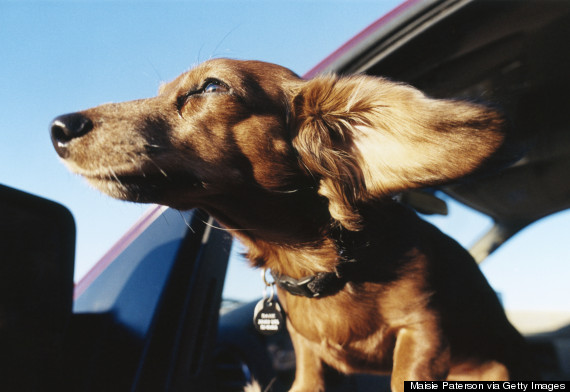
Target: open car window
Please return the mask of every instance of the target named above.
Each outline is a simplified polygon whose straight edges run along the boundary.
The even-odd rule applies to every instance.
[[[491,284],[499,294],[512,322],[522,333],[534,333],[552,331],[570,324],[570,285],[568,281],[570,274],[570,249],[569,244],[570,210],[565,210],[535,222],[521,231],[490,255],[480,266]]]
[[[476,243],[478,239],[493,227],[493,220],[489,217],[461,203],[441,192],[436,192],[436,196],[446,203],[448,212],[447,215],[420,215],[426,220],[438,227],[441,231],[453,238],[465,248],[468,249]]]
[[[238,240],[234,239],[233,241],[222,297],[223,301],[222,306],[222,312],[229,310],[240,304],[246,303],[261,298],[264,286],[262,282],[260,270],[251,268],[249,263],[245,256],[246,248]]]

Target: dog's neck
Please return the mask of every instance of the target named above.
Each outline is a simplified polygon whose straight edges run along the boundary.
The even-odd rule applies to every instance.
[[[314,192],[280,194],[266,193],[253,199],[250,192],[244,200],[238,192],[232,198],[206,208],[211,214],[248,248],[248,257],[254,266],[271,269],[279,274],[289,276],[297,279],[322,272],[332,272],[346,257],[344,252],[359,248],[358,253],[378,252],[378,248],[388,247],[394,234],[389,232],[397,229],[399,216],[404,215],[401,207],[391,201],[374,203],[374,208],[363,207],[361,210],[365,224],[365,231],[353,232],[340,228],[339,224],[332,219],[328,209],[327,200],[319,196]],[[368,239],[369,233],[373,233],[374,238]],[[261,204],[264,208],[252,208]]]
[[[260,191],[254,192],[236,189],[231,195],[213,196],[200,205],[230,231],[242,240],[249,242],[264,242],[275,246],[294,247],[302,247],[321,240],[331,220],[326,199],[319,196],[312,190],[301,190],[291,193],[285,193],[266,191]]]
[[[372,206],[362,206],[361,211],[363,218],[363,229],[359,231],[351,231],[339,226],[337,222],[331,221],[320,232],[320,238],[312,243],[295,246],[276,246],[263,241],[244,241],[249,250],[248,256],[254,265],[270,269],[277,274],[296,279],[301,279],[312,276],[322,276],[318,280],[330,286],[319,289],[324,293],[340,289],[347,282],[386,282],[394,278],[401,266],[406,265],[410,252],[418,251],[422,241],[413,227],[419,219],[415,213],[406,207],[392,201],[377,202]],[[330,282],[333,275],[339,278]],[[323,277],[321,273],[328,274]]]
[[[338,263],[338,250],[334,239],[329,235],[334,223],[329,213],[327,200],[311,189],[292,193],[266,192],[236,192],[230,197],[211,198],[203,207],[248,248],[248,257],[254,266],[273,270],[290,276],[299,277],[316,272],[330,271]]]

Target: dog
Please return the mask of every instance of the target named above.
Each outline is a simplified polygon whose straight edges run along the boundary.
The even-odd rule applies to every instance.
[[[505,118],[495,109],[469,102],[431,98],[411,86],[377,77],[325,75],[305,80],[278,64],[213,58],[160,87],[157,97],[122,103],[112,103],[55,118],[51,125],[51,137],[56,151],[72,171],[85,177],[94,187],[115,198],[137,202],[158,203],[182,210],[199,207],[207,211],[246,245],[251,265],[273,271],[296,355],[296,375],[291,391],[322,391],[324,363],[342,372],[391,373],[391,389],[403,392],[404,380],[522,380],[533,376],[523,338],[508,321],[496,295],[469,254],[462,247],[394,199],[393,195],[414,189],[444,184],[480,172],[505,145]]]

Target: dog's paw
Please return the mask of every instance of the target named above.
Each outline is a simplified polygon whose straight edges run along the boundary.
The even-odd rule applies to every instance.
[[[254,380],[253,381],[251,384],[246,385],[243,391],[244,392],[262,392],[261,388],[258,382]]]
[[[323,392],[325,391],[324,386],[306,386],[308,385],[297,386],[293,385],[289,392]]]

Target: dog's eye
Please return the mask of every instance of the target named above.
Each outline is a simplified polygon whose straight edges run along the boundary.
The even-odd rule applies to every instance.
[[[216,79],[207,79],[201,86],[201,87],[193,89],[182,95],[177,98],[176,105],[178,111],[180,112],[184,106],[188,103],[190,99],[196,98],[206,94],[211,94],[230,93],[230,88],[224,83]]]
[[[204,88],[203,89],[203,93],[214,93],[227,92],[228,90],[226,86],[217,81],[210,81],[206,83]]]

